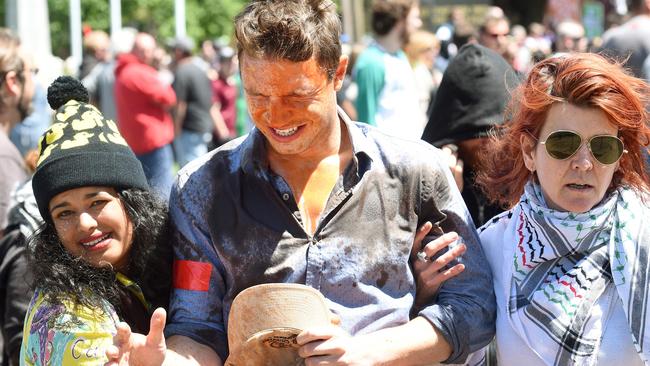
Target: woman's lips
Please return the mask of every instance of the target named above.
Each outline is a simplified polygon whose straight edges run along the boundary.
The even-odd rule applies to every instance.
[[[80,241],[80,244],[87,250],[94,251],[103,249],[108,246],[109,242],[111,238],[111,233],[109,233],[96,236],[92,237],[85,240]]]
[[[586,184],[571,183],[566,185],[568,188],[576,190],[584,190],[593,188],[593,186]]]

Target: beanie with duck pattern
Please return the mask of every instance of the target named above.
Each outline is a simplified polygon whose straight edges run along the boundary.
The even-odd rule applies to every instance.
[[[99,110],[89,103],[88,92],[78,80],[68,76],[63,76],[56,79],[48,89],[48,103],[56,112],[53,123],[39,140],[38,149],[39,156],[32,182],[33,189],[39,209],[43,218],[49,217],[49,202],[57,194],[72,189],[87,186],[106,186],[118,189],[137,188],[147,190],[148,186],[141,164],[120,134],[114,121],[105,119]]]

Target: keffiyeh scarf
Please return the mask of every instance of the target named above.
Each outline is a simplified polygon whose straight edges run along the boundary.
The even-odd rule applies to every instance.
[[[517,206],[512,210],[512,218],[508,224],[505,241],[515,245],[507,305],[507,311],[510,323],[519,336],[549,365],[595,365],[605,324],[602,314],[608,314],[609,309],[595,310],[594,304],[610,283],[614,284],[621,300],[636,350],[646,365],[650,365],[650,338],[648,314],[650,283],[650,223],[642,223],[650,218],[650,210],[634,191],[620,187],[587,213],[560,212],[546,207],[539,185],[529,183]]]

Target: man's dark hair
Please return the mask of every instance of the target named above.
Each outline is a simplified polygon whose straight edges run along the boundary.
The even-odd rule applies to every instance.
[[[255,0],[250,2],[242,12],[235,17],[235,35],[237,39],[238,53],[240,57],[244,54],[258,58],[266,58],[302,62],[314,57],[320,66],[325,69],[329,78],[333,78],[338,67],[341,54],[340,36],[341,32],[341,23],[334,3],[330,0]]]
[[[389,33],[394,28],[397,23],[406,19],[411,9],[417,4],[416,0],[374,0],[371,11],[371,26],[374,33],[378,36],[383,36]]]

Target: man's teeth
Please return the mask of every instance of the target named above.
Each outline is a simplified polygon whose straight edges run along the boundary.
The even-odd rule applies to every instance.
[[[274,129],[274,132],[279,135],[285,137],[293,135],[298,129],[298,127],[292,127],[294,128],[282,129]]]
[[[90,242],[84,243],[81,244],[84,246],[91,247],[108,238],[110,234],[107,234],[97,239]]]

